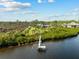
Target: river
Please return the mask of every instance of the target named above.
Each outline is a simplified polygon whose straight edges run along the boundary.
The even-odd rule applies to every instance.
[[[47,48],[45,52],[38,52],[37,49],[37,44],[35,43],[36,44],[26,46],[18,47],[4,48],[0,49],[0,59],[79,59],[79,34],[77,37],[69,38],[66,39],[62,41],[50,42],[46,42],[42,43],[45,44]]]

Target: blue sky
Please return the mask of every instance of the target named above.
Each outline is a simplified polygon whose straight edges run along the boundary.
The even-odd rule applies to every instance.
[[[48,21],[49,20],[67,20],[76,19],[77,20],[79,16],[78,17],[79,13],[79,0],[0,0],[0,21],[16,21],[18,19],[21,21],[30,21],[35,20],[35,19]]]

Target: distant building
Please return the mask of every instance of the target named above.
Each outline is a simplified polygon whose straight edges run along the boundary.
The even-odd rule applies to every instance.
[[[44,24],[38,24],[36,25],[42,27],[46,28],[51,26],[52,25]]]
[[[66,24],[64,22],[63,27],[71,28],[74,28],[79,27],[79,24],[74,22],[73,22]]]

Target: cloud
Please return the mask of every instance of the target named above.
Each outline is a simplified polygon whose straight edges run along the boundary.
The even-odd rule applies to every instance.
[[[19,9],[17,8],[0,8],[0,12],[4,12],[11,11],[17,11]]]
[[[32,15],[33,14],[34,15],[39,13],[36,11],[26,11],[22,13],[27,14],[31,14]]]
[[[42,3],[43,1],[42,0],[38,0],[38,3]]]
[[[18,10],[22,8],[26,8],[31,6],[31,3],[25,3],[17,2],[13,0],[0,0],[0,5],[5,7],[1,8],[0,7],[0,12],[5,11],[13,11]]]
[[[75,8],[74,11],[78,11],[79,13],[79,8]]]
[[[38,3],[43,3],[47,1],[45,0],[38,0]],[[49,2],[47,3],[52,3],[56,1],[54,0],[47,0]]]
[[[49,4],[50,3],[56,2],[53,0],[48,0]]]
[[[54,11],[53,14],[42,18],[42,19],[49,20],[78,20],[79,18],[79,8],[73,8],[75,9],[71,9],[66,12],[62,13],[63,14],[57,13],[55,15]]]

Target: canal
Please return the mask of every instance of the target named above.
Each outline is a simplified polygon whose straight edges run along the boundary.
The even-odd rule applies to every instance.
[[[0,49],[0,59],[79,59],[79,36],[71,38],[68,38],[62,41],[50,42],[46,42],[42,43],[45,44],[47,48],[45,52],[38,52],[37,49],[37,43],[33,44],[34,45],[30,45],[19,47],[18,47],[4,48]]]

